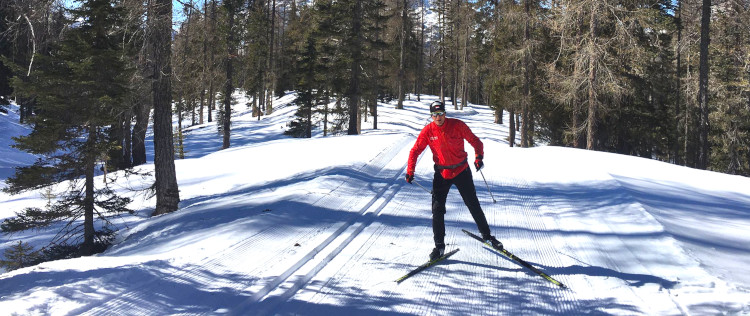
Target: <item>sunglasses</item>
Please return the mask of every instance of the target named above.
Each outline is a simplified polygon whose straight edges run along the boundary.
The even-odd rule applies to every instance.
[[[431,116],[435,117],[436,116],[441,116],[445,115],[445,112],[443,111],[438,111],[436,112],[431,112]]]

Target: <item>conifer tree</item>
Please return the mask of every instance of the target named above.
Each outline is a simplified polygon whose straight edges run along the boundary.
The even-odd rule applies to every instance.
[[[6,249],[4,253],[4,259],[0,259],[0,267],[6,269],[7,272],[29,266],[36,263],[40,260],[40,255],[38,251],[34,251],[33,247],[27,243],[20,241],[18,243]]]
[[[318,99],[316,88],[320,86],[317,79],[320,75],[320,68],[318,64],[318,52],[316,46],[315,38],[313,34],[306,35],[306,44],[301,52],[301,57],[298,62],[299,80],[296,85],[298,88],[298,94],[295,103],[298,107],[295,120],[290,123],[290,129],[284,133],[296,137],[311,138],[313,122],[312,115]]]
[[[286,22],[287,27],[283,31],[281,38],[281,55],[278,60],[280,68],[276,88],[276,92],[277,96],[281,96],[284,91],[293,90],[297,81],[295,77],[297,56],[295,52],[298,43],[301,43],[302,31],[309,26],[300,24],[299,10],[295,0],[289,0],[290,5],[285,14]]]
[[[710,148],[708,136],[709,132],[709,93],[708,89],[709,81],[709,53],[710,31],[711,9],[711,0],[702,0],[701,26],[699,71],[698,90],[698,100],[700,112],[699,127],[699,149],[698,168],[707,169],[709,162]]]
[[[237,54],[237,24],[236,22],[238,13],[241,8],[241,1],[237,0],[225,0],[224,5],[225,14],[227,15],[226,35],[226,50],[224,59],[225,75],[221,123],[221,129],[223,137],[222,149],[230,148],[231,115],[232,95],[234,91],[234,65]]]
[[[410,38],[411,33],[409,17],[410,13],[409,3],[408,0],[398,1],[398,8],[400,12],[399,17],[398,29],[399,47],[399,63],[397,83],[397,94],[398,102],[396,108],[399,109],[403,109],[403,104],[406,85],[406,78],[407,46],[407,39]]]
[[[155,174],[156,208],[153,215],[158,215],[177,211],[179,200],[179,191],[175,172],[172,124],[172,89],[171,78],[172,74],[171,57],[172,31],[171,25],[172,17],[172,0],[154,0],[149,13],[150,31],[149,40],[153,65],[152,82],[152,93],[154,113],[154,156]]]
[[[711,66],[710,79],[712,86],[709,91],[711,112],[709,116],[711,121],[708,141],[711,146],[709,165],[710,169],[728,173],[746,175],[750,174],[750,110],[750,71],[748,64],[750,53],[750,23],[747,19],[750,15],[750,6],[744,6],[737,2],[726,2],[716,10],[711,23],[712,36],[709,62]]]
[[[14,78],[15,91],[23,96],[34,100],[38,109],[37,114],[29,119],[34,128],[29,135],[16,138],[14,147],[43,157],[31,166],[18,168],[15,175],[8,179],[6,192],[13,193],[38,188],[66,180],[70,180],[70,189],[56,204],[46,210],[27,209],[3,223],[3,232],[9,232],[45,226],[57,221],[68,222],[52,242],[56,244],[80,245],[79,254],[90,255],[96,251],[97,236],[100,243],[106,243],[102,234],[108,230],[109,217],[129,211],[126,207],[129,199],[116,196],[110,188],[97,189],[94,185],[95,166],[100,157],[106,157],[108,151],[115,145],[107,141],[108,132],[120,119],[127,107],[123,99],[128,91],[127,83],[131,70],[126,68],[122,46],[122,11],[112,0],[90,0],[82,2],[80,8],[72,11],[71,27],[62,43],[52,46],[50,55],[38,55],[35,68],[28,81]],[[95,218],[102,223],[96,229]]]

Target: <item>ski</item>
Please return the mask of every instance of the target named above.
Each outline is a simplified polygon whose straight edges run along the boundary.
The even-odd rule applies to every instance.
[[[445,259],[446,259],[454,254],[459,251],[458,247],[457,249],[453,250],[434,260],[429,261],[423,264],[399,278],[395,280],[396,283],[400,283],[406,279],[432,266]]]
[[[492,245],[486,242],[480,237],[464,229],[462,229],[463,232],[482,243],[487,247],[501,254],[527,268],[549,281],[554,284],[562,288],[567,288],[564,284],[551,277],[522,259],[516,256],[510,252],[506,249],[499,250],[495,249]]]

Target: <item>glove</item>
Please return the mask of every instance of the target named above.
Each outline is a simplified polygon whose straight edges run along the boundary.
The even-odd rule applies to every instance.
[[[478,171],[484,166],[483,159],[483,155],[477,155],[474,164],[476,168],[477,172]]]
[[[414,175],[410,173],[407,173],[405,177],[406,182],[410,184],[411,184],[414,179]]]

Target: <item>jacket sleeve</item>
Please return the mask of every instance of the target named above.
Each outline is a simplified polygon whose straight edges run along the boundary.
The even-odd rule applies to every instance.
[[[461,134],[463,138],[467,140],[474,149],[476,156],[480,155],[484,156],[483,148],[483,144],[479,138],[475,135],[465,123],[461,122],[460,127]]]
[[[424,150],[428,144],[427,127],[423,128],[410,152],[408,160],[407,169],[407,174],[414,174],[418,157]]]

